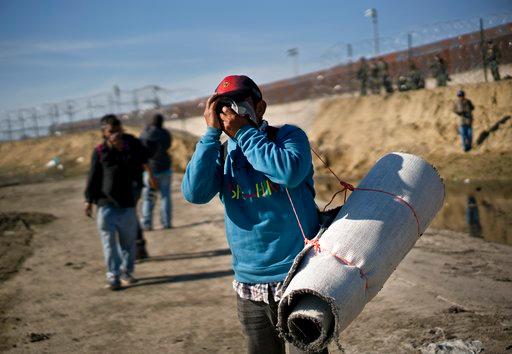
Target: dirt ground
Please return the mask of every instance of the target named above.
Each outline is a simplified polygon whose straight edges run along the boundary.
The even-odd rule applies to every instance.
[[[30,226],[34,231],[30,247],[32,254],[23,264],[16,275],[0,283],[0,350],[12,353],[212,353],[245,353],[244,343],[235,312],[235,296],[231,288],[232,276],[230,254],[225,240],[222,207],[217,199],[206,205],[190,205],[183,200],[179,191],[181,176],[175,175],[173,182],[173,207],[174,229],[146,233],[151,259],[136,266],[136,275],[141,281],[136,285],[118,292],[103,289],[104,269],[101,247],[94,221],[82,216],[83,177],[33,184],[0,188],[0,212],[23,212],[52,214],[57,219],[50,223]],[[512,247],[488,242],[459,233],[431,229],[425,233],[386,284],[380,293],[341,336],[341,341],[347,353],[365,353],[418,352],[429,344],[448,340],[481,341],[486,353],[506,352],[512,346]],[[330,346],[331,353],[339,352],[335,346]]]
[[[26,258],[31,254],[31,242],[34,231],[31,225],[38,225],[47,223],[56,219],[53,215],[44,213],[26,213],[8,212],[6,213],[0,212],[0,281],[5,280],[11,276],[15,275],[18,270],[21,266]]]

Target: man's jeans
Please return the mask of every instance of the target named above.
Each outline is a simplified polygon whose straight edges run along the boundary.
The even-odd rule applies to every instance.
[[[98,207],[97,220],[97,224],[102,244],[107,271],[106,276],[108,281],[113,281],[119,279],[121,273],[130,275],[134,271],[135,249],[135,242],[137,231],[137,221],[135,208],[117,208],[110,205]]]
[[[472,144],[472,129],[471,125],[460,125],[459,128],[459,133],[461,136],[462,146],[465,152],[467,152],[471,150]]]
[[[262,353],[275,354],[286,354],[284,339],[279,337],[276,329],[277,319],[277,304],[272,298],[269,305],[264,302],[243,299],[237,295],[237,312],[239,320],[242,326],[242,330],[246,339],[247,349],[247,354],[258,354]],[[295,354],[308,353],[288,344],[290,354]],[[321,353],[328,353],[326,347]]]
[[[154,176],[159,185],[159,191],[161,199],[160,212],[160,221],[164,228],[169,228],[172,226],[171,219],[171,211],[172,207],[171,202],[171,170],[160,173],[155,173]],[[156,200],[156,190],[151,189],[149,185],[149,177],[147,173],[144,173],[144,187],[142,193],[142,218],[141,222],[144,229],[153,229],[153,224],[152,215]]]

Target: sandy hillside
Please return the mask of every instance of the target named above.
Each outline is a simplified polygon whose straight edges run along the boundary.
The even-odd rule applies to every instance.
[[[341,175],[349,179],[357,179],[363,176],[379,157],[390,151],[402,151],[420,154],[438,167],[444,178],[451,179],[463,179],[467,177],[479,179],[509,179],[512,174],[512,119],[503,118],[512,115],[512,80],[496,83],[464,85],[468,99],[472,100],[476,108],[474,114],[474,140],[502,119],[506,121],[498,126],[497,130],[489,133],[486,139],[469,153],[462,152],[457,132],[458,116],[451,112],[453,99],[457,88],[453,87],[398,93],[388,96],[372,96],[361,98],[335,98],[324,101],[309,134],[321,153],[327,157],[330,165]]]
[[[474,142],[484,133],[485,139],[468,154],[462,152],[457,131],[458,117],[450,111],[457,86],[367,97],[341,97],[321,98],[269,106],[265,117],[271,125],[294,124],[304,129],[310,137],[315,148],[325,157],[337,173],[345,179],[356,180],[362,177],[380,156],[390,151],[404,151],[419,154],[437,166],[445,179],[462,180],[466,178],[483,180],[500,179],[509,179],[512,174],[512,119],[506,118],[512,115],[512,80],[496,83],[482,83],[463,86],[475,106]],[[0,144],[0,181],[3,185],[21,177],[38,179],[56,175],[75,175],[86,171],[92,149],[99,140],[99,133],[95,131],[85,132]],[[188,119],[167,121],[165,126],[174,132],[172,151],[175,171],[183,171],[192,153],[197,139],[205,130],[204,117],[194,117]],[[48,169],[44,165],[55,156],[59,156],[64,166],[64,171]],[[319,160],[314,158],[319,174],[325,173]],[[141,128],[128,127],[129,131],[137,135]]]
[[[88,131],[84,132],[73,133],[60,136],[56,136],[12,142],[0,143],[0,184],[16,183],[22,181],[39,180],[46,177],[69,176],[85,173],[89,167],[90,157],[93,149],[100,141],[100,131]],[[185,170],[186,165],[192,154],[197,138],[185,132],[179,131],[173,131],[173,141],[171,149],[173,157],[173,170],[181,172]],[[62,171],[55,168],[47,168],[45,164],[55,156],[59,157],[64,168]],[[139,135],[141,128],[128,127],[127,131],[137,136]]]

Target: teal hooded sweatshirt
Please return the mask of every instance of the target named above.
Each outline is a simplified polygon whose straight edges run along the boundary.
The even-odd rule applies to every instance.
[[[279,129],[274,141],[268,139],[266,132],[250,126],[244,126],[236,134],[234,138],[228,140],[226,158],[224,159],[220,141],[221,130],[209,127],[198,143],[195,151],[187,167],[182,183],[182,193],[187,201],[198,204],[207,203],[218,193],[225,208],[225,223],[227,240],[232,253],[232,263],[236,280],[245,283],[266,283],[283,281],[292,264],[295,257],[304,246],[304,240],[286,192],[288,190],[307,238],[312,239],[320,228],[314,197],[313,169],[309,141],[304,131],[294,125],[284,125]]]

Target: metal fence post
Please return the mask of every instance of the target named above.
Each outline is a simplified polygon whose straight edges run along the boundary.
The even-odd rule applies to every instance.
[[[41,136],[39,135],[40,131],[39,132],[38,115],[37,110],[36,108],[32,108],[31,111],[31,116],[34,126],[33,130],[34,130],[36,137],[37,137]]]
[[[413,57],[412,40],[412,35],[409,31],[409,33],[407,33],[408,52],[408,57],[409,61],[411,61]]]
[[[13,142],[12,127],[12,123],[11,112],[7,112],[7,129],[8,137],[9,141]]]
[[[487,69],[487,62],[486,58],[485,45],[484,30],[483,19],[481,18],[479,19],[480,27],[480,44],[482,53],[482,57],[484,74],[485,82],[488,82]]]
[[[18,118],[21,124],[21,128],[20,131],[21,131],[20,135],[20,139],[22,139],[26,138],[25,125],[25,120],[23,112],[23,110],[18,110]]]

